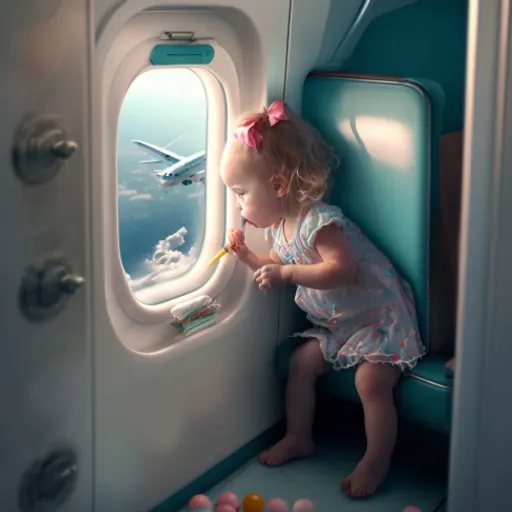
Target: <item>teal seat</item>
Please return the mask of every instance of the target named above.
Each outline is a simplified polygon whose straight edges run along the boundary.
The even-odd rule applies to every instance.
[[[443,92],[437,84],[419,79],[385,79],[320,74],[311,74],[305,82],[303,114],[334,145],[341,160],[329,201],[340,206],[346,215],[358,224],[380,249],[384,251],[411,285],[414,291],[421,333],[425,344],[429,345],[429,281],[431,228],[437,200],[437,160],[444,100]],[[395,399],[400,416],[438,431],[449,432],[452,392],[452,381],[446,375],[445,367],[446,359],[440,356],[426,355],[412,371],[404,373],[395,391]],[[359,398],[355,387],[354,370],[331,372],[319,380],[319,390],[343,399],[358,402]],[[281,377],[286,379],[291,353],[304,340],[292,337],[278,345],[278,370]]]

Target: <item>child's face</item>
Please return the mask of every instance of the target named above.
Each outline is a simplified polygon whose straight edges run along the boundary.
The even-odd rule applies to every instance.
[[[226,186],[236,194],[237,200],[237,204],[241,211],[242,216],[250,223],[259,228],[265,228],[279,221],[283,215],[282,203],[274,186],[273,187],[267,173],[258,173],[256,169],[247,168],[248,163],[242,159],[233,154],[228,154],[223,160],[221,171],[221,177]]]

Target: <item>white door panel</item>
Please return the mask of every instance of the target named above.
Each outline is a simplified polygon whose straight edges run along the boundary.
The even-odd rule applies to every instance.
[[[0,6],[0,68],[1,72],[0,121],[0,214],[3,245],[0,275],[0,338],[2,345],[1,371],[2,415],[0,435],[3,474],[0,489],[0,510],[43,510],[35,506],[38,493],[42,504],[50,506],[52,493],[59,511],[88,512],[92,510],[92,465],[91,362],[88,313],[89,287],[86,196],[88,167],[89,23],[87,0],[65,0],[24,1],[4,0]],[[26,184],[15,173],[11,155],[15,133],[28,113],[41,118],[56,116],[69,137],[78,143],[78,150],[67,160],[63,159],[61,169],[48,182],[37,185]],[[53,254],[59,254],[68,262],[73,272],[85,277],[86,285],[77,290],[51,319],[31,320],[22,314],[19,303],[19,288],[30,264]],[[54,489],[35,484],[37,473],[32,474],[32,498],[20,509],[19,496],[22,477],[35,461],[42,460],[58,447],[68,447],[77,458],[76,464],[69,458],[69,465],[55,459],[49,484],[60,481],[65,494],[66,482],[71,483],[69,496],[65,499]],[[29,176],[39,175],[51,150],[43,144],[41,148],[42,159],[27,172]],[[41,298],[50,304],[53,299],[48,295]]]

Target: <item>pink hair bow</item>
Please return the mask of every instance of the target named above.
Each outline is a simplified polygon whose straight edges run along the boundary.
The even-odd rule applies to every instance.
[[[238,140],[242,143],[254,148],[258,147],[261,141],[261,135],[258,128],[258,120],[247,120],[237,127],[235,135]]]
[[[280,121],[284,120],[288,120],[287,116],[284,109],[284,100],[276,100],[271,104],[267,110],[267,113],[269,118],[270,126],[274,126],[276,124]]]
[[[249,145],[250,147],[257,148],[261,141],[262,137],[259,131],[258,120],[253,120],[247,120],[237,127],[235,135],[238,140],[242,143]],[[284,100],[276,100],[271,104],[267,110],[269,121],[271,127],[283,120],[289,120],[284,109]]]

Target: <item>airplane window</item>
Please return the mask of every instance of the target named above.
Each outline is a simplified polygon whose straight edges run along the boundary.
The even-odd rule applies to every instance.
[[[151,286],[179,277],[192,268],[200,252],[204,237],[206,169],[207,100],[203,84],[198,76],[190,69],[153,69],[138,76],[129,88],[122,105],[118,126],[117,167],[119,232],[120,254],[125,273],[134,294]]]

